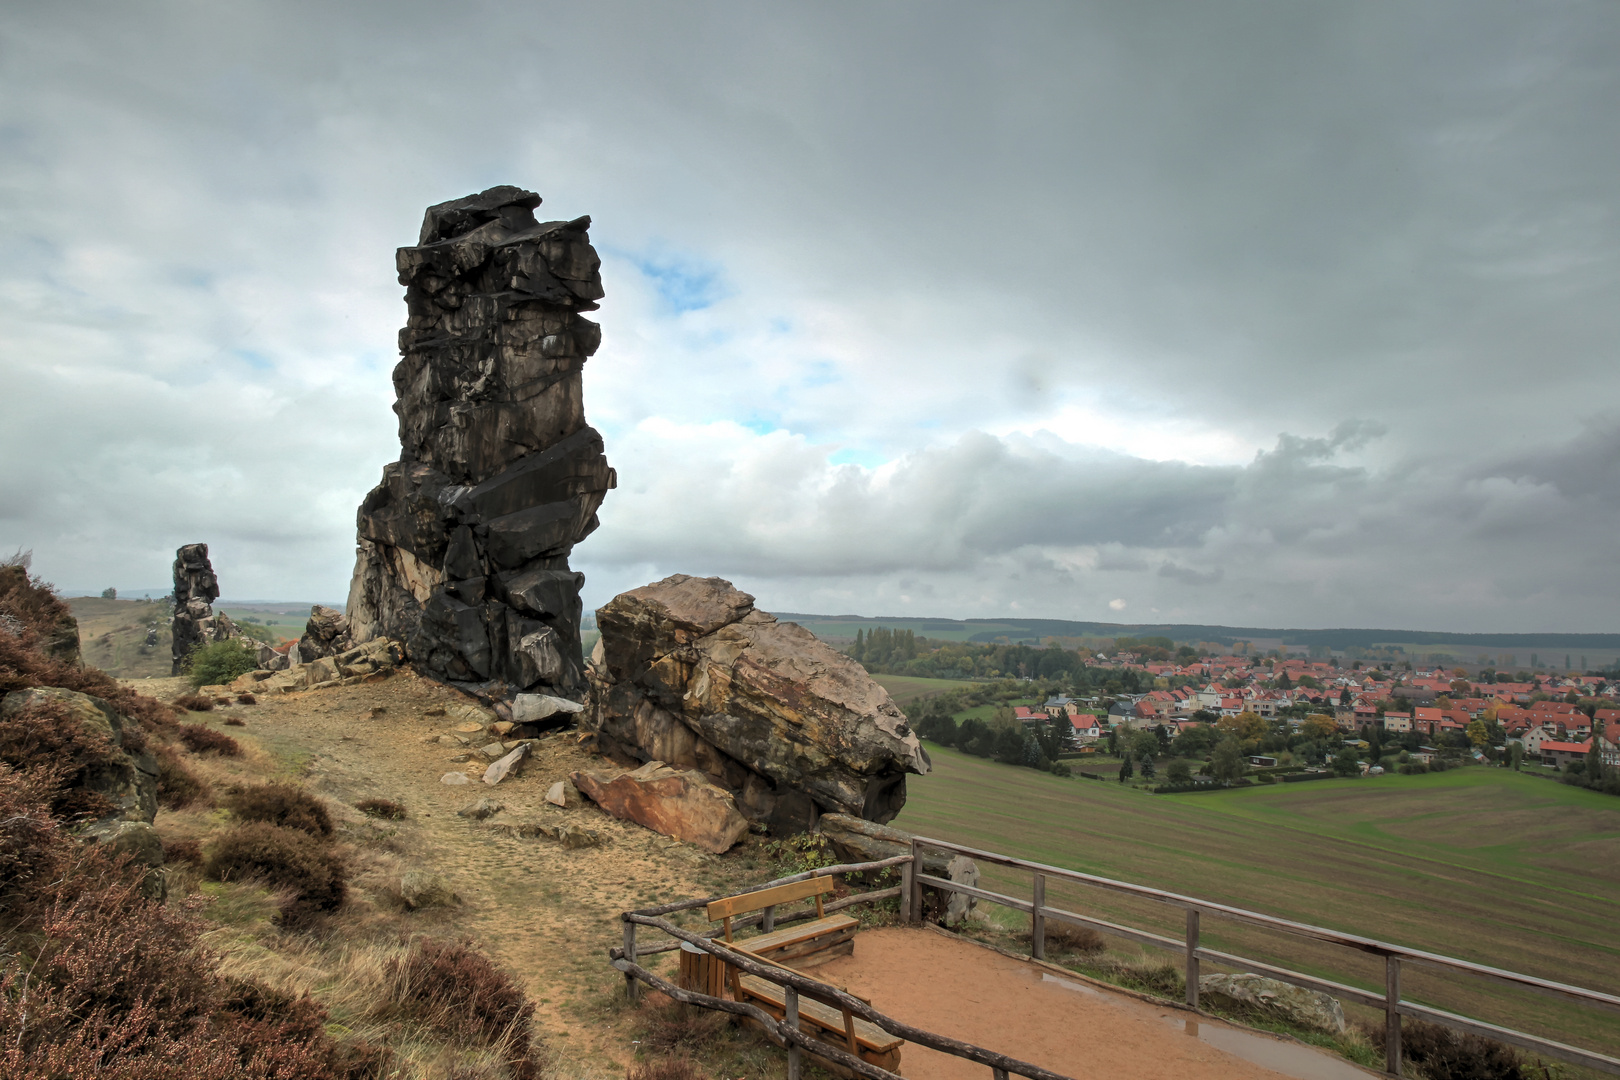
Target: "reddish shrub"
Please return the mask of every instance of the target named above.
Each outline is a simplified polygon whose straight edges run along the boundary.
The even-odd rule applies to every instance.
[[[157,795],[159,804],[169,809],[180,809],[200,801],[206,801],[209,795],[209,786],[187,767],[174,747],[166,743],[155,743],[152,748],[159,768]]]
[[[163,842],[163,848],[165,863],[170,864],[184,863],[200,866],[203,860],[200,842],[195,839],[179,839]]]
[[[527,1062],[530,1045],[529,1027],[534,1008],[514,979],[466,942],[450,942],[418,937],[404,956],[391,963],[389,974],[394,979],[400,1004],[420,1019],[458,1037],[506,1043],[518,1062]]]
[[[324,843],[305,832],[258,820],[233,827],[207,848],[203,865],[206,876],[220,881],[261,879],[273,887],[293,890],[296,896],[280,910],[282,922],[293,924],[303,921],[318,912],[339,908],[346,896],[346,869],[341,858]]]
[[[228,696],[218,696],[214,698],[215,705],[226,706],[232,705],[232,699]]]
[[[212,711],[215,703],[212,699],[194,693],[181,696],[175,699],[173,703],[176,707],[189,711],[196,712]]]
[[[679,1003],[670,1003],[661,1007],[649,1006],[643,1010],[644,1031],[642,1037],[643,1049],[666,1054],[700,1048],[714,1040],[729,1021],[725,1014]]]
[[[228,797],[223,804],[242,822],[265,822],[279,826],[301,830],[317,837],[330,837],[334,831],[332,821],[323,802],[294,784],[271,783],[247,788]]]
[[[239,744],[229,736],[201,724],[181,725],[178,734],[180,740],[192,753],[215,753],[227,757],[240,757],[242,752]]]
[[[1402,1037],[1403,1051],[1428,1080],[1526,1080],[1526,1072],[1516,1051],[1502,1043],[1479,1036],[1463,1033],[1447,1027],[1422,1021],[1408,1020],[1403,1025]]]
[[[256,705],[256,699],[255,694],[244,692],[237,695],[236,700],[238,704],[247,705]]]
[[[64,702],[47,700],[30,705],[0,719],[0,761],[20,771],[46,770],[53,779],[52,812],[62,820],[99,817],[111,812],[115,805],[106,797],[85,787],[98,772],[122,763],[123,754],[104,734],[84,728]]]
[[[382,818],[390,820],[403,820],[408,816],[406,808],[402,805],[386,799],[365,799],[355,804],[355,808],[369,816]]]
[[[245,727],[245,721],[237,717],[227,717],[223,722],[225,726]]]

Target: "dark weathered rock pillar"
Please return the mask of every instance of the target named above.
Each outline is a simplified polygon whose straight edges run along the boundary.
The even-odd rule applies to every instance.
[[[218,581],[210,562],[207,544],[187,544],[178,548],[173,568],[173,591],[175,606],[172,628],[172,675],[183,674],[185,659],[193,649],[215,638],[216,623],[211,604],[219,595]]]
[[[525,692],[581,698],[585,690],[579,632],[581,576],[567,566],[572,547],[597,527],[596,510],[615,480],[598,433],[584,421],[580,373],[600,341],[600,327],[582,316],[603,296],[597,256],[588,239],[589,218],[538,223],[533,215],[541,197],[514,187],[500,187],[428,209],[417,246],[398,249],[396,262],[410,317],[400,334],[401,359],[393,374],[402,451],[358,511],[358,553],[346,614],[356,643],[382,636],[403,640],[417,669],[495,699]]]

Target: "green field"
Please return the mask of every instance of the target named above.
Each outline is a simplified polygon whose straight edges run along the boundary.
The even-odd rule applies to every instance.
[[[929,743],[934,773],[909,784],[910,799],[895,825],[921,834],[1212,900],[1613,993],[1620,987],[1620,799],[1496,769],[1472,768],[1422,776],[1320,781],[1209,794],[1156,796],[1097,781],[1064,779],[971,757]],[[1412,999],[1615,1054],[1620,1051],[1620,1016],[1461,977],[1407,966],[1404,995]],[[1382,962],[1331,946],[1207,917],[1203,936],[1207,946],[1381,990]],[[1079,886],[1048,886],[1049,904],[1178,937],[1183,933],[1180,911]],[[990,887],[1028,897],[1028,876],[985,870]]]
[[[900,675],[878,674],[872,678],[887,690],[895,702],[902,707],[911,702],[932,697],[951,690],[966,689],[978,684],[967,681],[940,679]]]

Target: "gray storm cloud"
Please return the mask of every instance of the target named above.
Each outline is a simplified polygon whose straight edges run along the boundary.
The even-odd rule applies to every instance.
[[[396,449],[388,374],[403,310],[391,263],[428,204],[501,182],[536,187],[561,217],[590,212],[605,265],[604,345],[587,370],[587,408],[623,478],[579,556],[591,601],[673,570],[735,576],[775,608],[1421,626],[1472,629],[1612,629],[1620,327],[1620,9],[1609,3],[1302,6],[1276,3],[1020,5],[466,4],[31,5],[8,12],[0,33],[0,544],[35,548],[37,568],[67,587],[160,585],[178,543],[207,539],[231,595],[318,599],[344,595],[357,501]]]

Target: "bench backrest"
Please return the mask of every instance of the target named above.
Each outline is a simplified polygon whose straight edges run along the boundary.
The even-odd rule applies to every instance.
[[[730,920],[734,915],[743,914],[813,896],[818,917],[824,916],[823,895],[834,892],[833,878],[829,876],[819,876],[801,881],[733,896],[714,901],[707,905],[707,914],[710,921],[725,920],[729,931]]]

